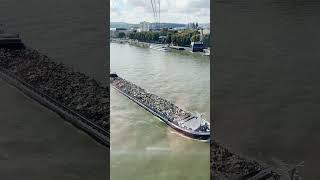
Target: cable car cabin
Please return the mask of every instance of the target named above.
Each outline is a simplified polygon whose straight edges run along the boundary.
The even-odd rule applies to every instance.
[[[203,42],[191,42],[191,51],[194,52],[203,52],[204,46]]]

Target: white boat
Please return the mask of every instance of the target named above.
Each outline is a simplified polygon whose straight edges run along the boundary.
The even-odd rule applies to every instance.
[[[152,43],[149,47],[152,49],[156,49],[157,50],[161,48],[161,45],[153,44]]]
[[[160,44],[152,44],[149,46],[151,49],[158,50],[164,52],[169,52],[172,50],[166,46],[164,46]]]
[[[203,56],[210,56],[210,49],[204,49],[204,53]]]
[[[166,52],[170,52],[172,50],[166,47],[161,47],[160,51]]]

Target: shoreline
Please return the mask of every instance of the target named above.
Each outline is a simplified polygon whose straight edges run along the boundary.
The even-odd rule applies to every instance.
[[[152,45],[160,45],[167,46],[170,44],[162,44],[146,42],[143,42],[135,40],[129,39],[111,38],[110,41],[110,43],[114,43],[123,44],[125,43],[131,45],[144,48],[149,48],[151,44]],[[172,51],[172,52],[176,53],[180,53],[184,55],[191,55],[203,57],[211,57],[209,56],[204,56],[205,53],[203,52],[191,52],[191,48],[189,47],[184,47],[183,46],[184,50],[178,50],[169,46],[169,47]],[[176,47],[175,45],[174,47]]]

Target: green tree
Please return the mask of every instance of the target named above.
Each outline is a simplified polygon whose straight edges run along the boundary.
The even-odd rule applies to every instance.
[[[152,35],[152,40],[154,41],[158,41],[159,40],[159,36],[160,36],[158,32],[153,32]]]
[[[172,33],[169,33],[167,34],[166,43],[169,44],[172,42]]]
[[[177,45],[177,34],[172,34],[171,37],[171,43],[174,43],[172,44]]]
[[[136,39],[136,33],[134,32],[129,34],[129,39]]]
[[[166,41],[166,43],[171,43],[175,45],[184,46],[190,46],[191,42],[191,39],[198,41],[200,40],[200,36],[198,31],[194,30],[174,31],[175,32],[170,31],[170,32],[165,29],[163,29],[159,32],[154,32],[150,31],[146,32],[133,32],[129,34],[129,38],[131,39],[135,39],[139,41],[146,42],[150,42],[159,41],[159,37],[160,35],[167,36]]]
[[[210,41],[210,34],[206,35],[204,35],[203,40],[204,46],[206,47],[210,47],[211,46]]]
[[[119,38],[124,38],[126,36],[124,32],[119,32],[118,37]]]
[[[198,35],[193,35],[191,38],[192,43],[193,42],[196,42],[200,41],[200,35],[196,34]]]
[[[160,36],[167,36],[168,32],[168,29],[166,28],[164,28],[160,30]]]

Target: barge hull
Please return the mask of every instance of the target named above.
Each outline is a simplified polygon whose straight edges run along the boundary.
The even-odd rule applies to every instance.
[[[10,72],[4,68],[0,67],[0,77],[10,84],[18,89],[27,96],[38,102],[46,107],[50,109],[72,124],[78,128],[82,130],[95,139],[96,141],[105,146],[110,147],[110,141],[109,143],[110,134],[86,118],[70,109],[53,99],[40,92],[36,91],[38,90],[32,86],[24,81],[18,78]]]

